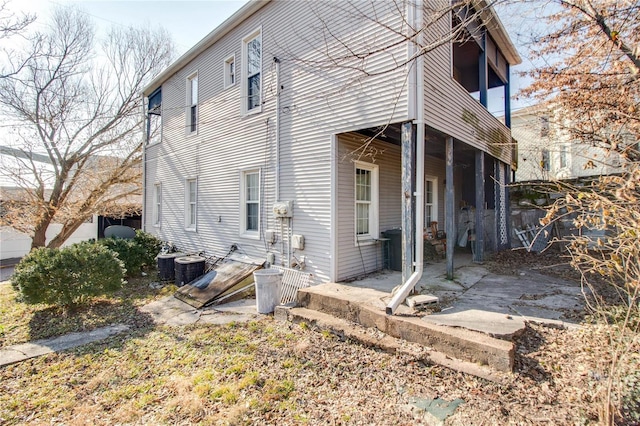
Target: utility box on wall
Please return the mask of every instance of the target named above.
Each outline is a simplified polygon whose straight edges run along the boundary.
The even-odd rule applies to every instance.
[[[293,215],[293,201],[280,201],[278,202],[274,202],[272,209],[275,218],[291,218]]]
[[[304,240],[304,236],[302,235],[298,235],[294,234],[293,236],[292,234],[292,248],[298,250],[304,250],[305,241]]]

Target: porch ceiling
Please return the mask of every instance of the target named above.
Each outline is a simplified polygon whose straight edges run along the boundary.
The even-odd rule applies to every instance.
[[[383,127],[384,126],[359,130],[357,133],[367,137],[374,137],[378,140],[400,146],[401,144],[401,123],[396,123]],[[425,154],[427,155],[445,160],[445,135],[433,129],[427,127],[425,134]],[[454,145],[454,160],[456,165],[474,165],[476,148],[458,141]]]

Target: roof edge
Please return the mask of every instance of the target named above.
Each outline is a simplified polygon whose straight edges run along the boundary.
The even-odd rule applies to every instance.
[[[214,29],[201,40],[161,72],[143,89],[142,94],[147,97],[150,94],[169,78],[177,72],[221,38],[272,0],[251,0],[239,9],[222,23]]]
[[[496,42],[501,51],[510,65],[517,65],[522,63],[522,59],[516,49],[493,6],[485,0],[478,0],[477,4],[479,5],[482,10],[482,19],[486,26],[490,34]]]

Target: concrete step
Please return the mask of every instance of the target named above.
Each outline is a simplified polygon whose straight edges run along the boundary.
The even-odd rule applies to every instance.
[[[396,311],[396,315],[390,316],[385,313],[386,304],[390,298],[390,294],[371,289],[352,287],[334,283],[329,283],[298,290],[297,309],[302,308],[307,310],[320,312],[367,327],[376,328],[389,336],[418,344],[462,361],[488,366],[498,371],[508,372],[512,371],[515,351],[513,342],[497,339],[485,334],[471,330],[428,323],[413,314],[413,310],[403,305]]]

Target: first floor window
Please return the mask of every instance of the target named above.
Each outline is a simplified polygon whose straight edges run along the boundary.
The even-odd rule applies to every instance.
[[[249,170],[242,173],[242,186],[241,190],[242,204],[242,233],[248,235],[257,236],[259,231],[260,209],[260,174],[259,170]]]
[[[541,156],[540,165],[543,171],[550,171],[550,155],[548,150],[547,149],[543,149],[541,153]]]
[[[188,179],[186,182],[186,209],[185,213],[186,219],[186,228],[189,229],[195,230],[197,222],[197,179]]]
[[[560,154],[559,163],[560,168],[564,168],[568,166],[568,162],[567,160],[568,154],[567,150],[568,152],[567,146],[561,146],[560,150]]]
[[[153,219],[153,223],[156,227],[160,225],[161,217],[161,203],[162,199],[161,184],[155,184],[154,189],[154,202]]]
[[[433,177],[427,177],[425,180],[425,221],[424,226],[428,228],[431,224],[431,222],[437,221],[437,179]]]
[[[363,239],[373,239],[378,238],[378,167],[372,164],[357,162],[355,169],[355,233],[359,241]]]

